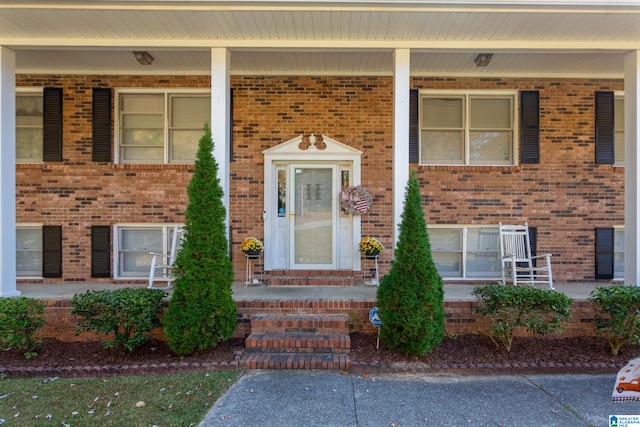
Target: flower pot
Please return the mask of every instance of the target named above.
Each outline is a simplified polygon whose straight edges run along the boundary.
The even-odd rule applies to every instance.
[[[373,251],[369,253],[366,253],[365,256],[367,258],[373,258],[377,257],[380,253],[380,251]]]
[[[259,257],[259,256],[261,252],[259,251],[245,251],[246,256],[248,256],[250,258],[255,258]]]

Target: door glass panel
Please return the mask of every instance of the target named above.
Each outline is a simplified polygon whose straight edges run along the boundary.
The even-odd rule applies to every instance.
[[[278,188],[277,205],[277,217],[286,217],[286,199],[287,195],[286,176],[286,170],[282,169],[277,171]]]
[[[294,244],[294,264],[298,265],[323,264],[333,264],[333,175],[333,168],[294,168],[295,177]]]

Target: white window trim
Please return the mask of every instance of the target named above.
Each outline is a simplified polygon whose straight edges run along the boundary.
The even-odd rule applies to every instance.
[[[195,88],[169,87],[165,88],[115,88],[114,109],[114,164],[186,164],[177,162],[169,162],[168,144],[169,138],[169,102],[164,103],[163,122],[164,131],[163,138],[163,142],[164,153],[162,162],[140,161],[136,161],[126,162],[120,159],[120,149],[121,131],[120,126],[121,118],[120,99],[121,95],[131,94],[150,95],[164,95],[166,101],[172,96],[181,95],[207,95],[211,96],[211,92],[210,88]]]
[[[624,91],[623,91],[618,90],[613,92],[614,96],[614,103],[616,98],[620,98],[624,99]],[[614,165],[612,166],[619,167],[624,167],[626,163],[626,158],[625,160],[624,158],[622,162],[616,162],[615,159],[615,155],[614,158]],[[615,120],[615,114],[616,114],[614,109],[614,122]],[[614,129],[614,139],[615,137],[615,127]],[[626,152],[625,154],[625,159],[626,157]],[[614,145],[614,149],[615,151],[615,147]]]
[[[624,270],[623,268],[622,276],[619,277],[615,275],[616,271],[615,270],[615,261],[614,263],[613,273],[614,275],[612,281],[617,282],[624,282],[625,280],[624,274]],[[615,260],[615,237],[616,231],[625,230],[625,226],[623,225],[615,225],[612,227],[614,230],[614,249],[613,254]],[[624,255],[624,250],[623,253]]]
[[[462,276],[442,276],[443,280],[451,281],[472,282],[490,282],[502,280],[501,272],[499,270],[496,276],[474,277],[467,277],[467,245],[468,229],[495,229],[496,233],[499,233],[499,226],[492,224],[428,224],[426,229],[454,229],[462,231],[462,246],[461,250],[462,254]],[[499,257],[500,251],[498,246],[497,251]],[[433,255],[433,243],[432,245],[432,257]]]
[[[44,97],[44,87],[16,87],[16,97],[23,95],[35,95],[39,94],[42,97]],[[16,158],[16,164],[44,164],[43,158],[36,160],[22,160]],[[16,128],[17,130],[17,123]]]
[[[113,249],[113,280],[139,280],[148,279],[149,275],[148,271],[143,274],[135,274],[121,275],[119,267],[120,263],[120,231],[123,229],[135,228],[136,229],[158,229],[162,228],[163,254],[168,252],[170,243],[168,238],[169,234],[174,228],[177,223],[160,223],[156,224],[142,223],[123,223],[114,225],[113,241],[112,245]],[[182,224],[178,223],[177,226],[185,226]]]
[[[16,223],[16,229],[25,229],[29,228],[42,230],[44,223]],[[17,277],[18,280],[35,280],[43,278],[42,273],[39,275],[29,276],[23,275],[25,276],[19,275]],[[15,249],[17,253],[17,251],[17,247]],[[17,264],[16,269],[17,271]]]
[[[519,96],[518,98],[519,91],[510,89],[500,90],[492,90],[472,89],[468,90],[460,89],[445,89],[441,90],[425,89],[419,90],[418,101],[418,136],[419,164],[425,166],[458,166],[465,167],[486,166],[509,167],[517,166],[519,161]],[[469,158],[469,141],[468,102],[465,100],[464,123],[464,132],[465,136],[464,145],[464,163],[422,163],[422,102],[423,96],[432,97],[443,96],[447,97],[464,96],[467,101],[469,96],[489,96],[512,97],[512,106],[511,111],[513,127],[513,139],[512,143],[513,157],[511,164],[500,163],[496,164],[487,163],[477,164],[471,164]]]

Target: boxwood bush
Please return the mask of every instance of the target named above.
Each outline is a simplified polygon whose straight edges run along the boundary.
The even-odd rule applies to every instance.
[[[546,335],[553,332],[561,333],[564,329],[571,316],[572,299],[559,292],[526,286],[487,285],[475,287],[472,293],[476,296],[478,304],[473,307],[478,312],[488,317],[491,322],[491,338],[495,337],[510,351],[515,333],[518,329],[523,328],[536,335]]]
[[[28,359],[37,355],[37,350],[42,347],[41,343],[34,338],[35,331],[45,324],[44,315],[44,303],[35,299],[26,297],[13,297],[11,298],[0,298],[0,346],[3,348],[15,348],[24,352],[24,356]]]
[[[136,348],[151,339],[150,331],[155,327],[161,325],[158,316],[162,309],[162,302],[165,295],[163,290],[143,288],[123,288],[115,290],[88,291],[84,293],[74,295],[71,302],[71,313],[82,318],[78,326],[77,334],[83,331],[92,331],[96,333],[105,335],[103,342],[104,347],[120,353],[132,352]]]
[[[626,344],[640,344],[640,287],[624,285],[600,287],[591,292],[589,300],[594,307],[596,320],[596,332],[600,335],[606,337],[610,347],[612,355],[617,355],[621,347]]]

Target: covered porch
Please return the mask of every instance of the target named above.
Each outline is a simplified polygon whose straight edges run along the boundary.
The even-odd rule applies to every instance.
[[[416,163],[407,143],[414,130],[409,122],[410,89],[457,77],[482,81],[506,78],[535,82],[539,79],[620,79],[624,84],[624,113],[626,158],[624,164],[625,283],[638,285],[640,242],[637,231],[640,221],[637,199],[639,181],[637,149],[639,116],[640,46],[638,35],[638,7],[629,3],[596,1],[583,5],[560,0],[534,5],[519,0],[490,2],[466,0],[452,6],[444,2],[275,2],[253,1],[235,5],[211,1],[187,3],[171,1],[146,6],[105,0],[95,2],[89,7],[66,1],[9,3],[0,7],[0,124],[2,143],[0,153],[0,233],[0,297],[20,296],[23,287],[16,288],[16,223],[64,225],[64,237],[75,246],[79,235],[83,240],[80,248],[64,246],[64,275],[75,284],[91,276],[86,261],[92,254],[87,233],[89,220],[102,227],[139,222],[135,215],[123,216],[118,208],[113,209],[117,217],[106,224],[104,209],[97,215],[56,216],[47,211],[49,205],[64,213],[73,210],[43,198],[28,210],[16,203],[16,170],[32,172],[44,169],[64,175],[71,169],[86,177],[88,163],[108,177],[117,171],[126,176],[132,166],[123,163],[116,153],[121,146],[111,134],[106,138],[107,156],[94,159],[86,146],[93,135],[65,135],[64,159],[16,167],[16,101],[16,76],[24,80],[39,76],[103,76],[98,84],[120,88],[136,84],[116,80],[113,76],[129,76],[135,81],[144,76],[173,76],[210,89],[210,113],[224,201],[228,213],[227,226],[233,216],[252,218],[243,231],[252,231],[256,219],[268,220],[267,200],[256,198],[248,213],[230,205],[230,197],[238,197],[231,181],[233,126],[231,80],[238,77],[303,76],[311,81],[328,76],[359,76],[382,77],[390,81],[391,114],[365,119],[371,123],[387,119],[391,130],[382,150],[369,155],[385,163],[389,185],[378,184],[380,194],[390,194],[386,215],[379,223],[392,243],[396,238],[409,164]],[[300,132],[321,132],[327,127],[314,118],[322,113],[310,111],[303,114],[312,119],[305,123],[291,119]],[[173,208],[155,213],[171,223],[180,219]],[[250,152],[242,152],[248,171],[259,170]],[[81,189],[79,205],[90,204],[92,195]],[[259,138],[234,136],[237,143],[260,143]],[[567,271],[591,256],[567,261]],[[459,222],[481,222],[468,213]],[[131,178],[107,183],[117,189]],[[314,104],[307,95],[295,105]],[[273,133],[283,126],[280,122],[265,129]],[[145,213],[160,201],[145,202]],[[561,201],[555,199],[547,209],[554,210]],[[550,134],[548,144],[556,147],[556,138]],[[546,178],[535,191],[548,188]],[[369,177],[379,170],[369,164]],[[575,205],[569,194],[564,204]],[[585,127],[582,119],[571,127]],[[597,220],[611,218],[606,211]],[[49,293],[58,285],[46,284]],[[257,189],[265,184],[254,178]],[[488,56],[492,64],[479,61]],[[130,196],[121,204],[132,204]],[[71,270],[81,264],[85,270]],[[517,161],[508,167],[518,169]],[[43,194],[54,194],[46,187]],[[422,169],[431,173],[432,165]]]

